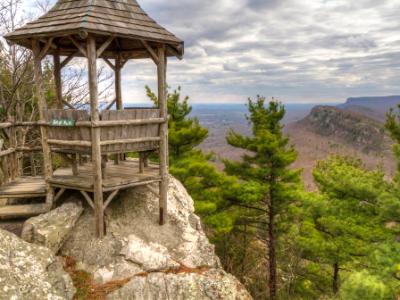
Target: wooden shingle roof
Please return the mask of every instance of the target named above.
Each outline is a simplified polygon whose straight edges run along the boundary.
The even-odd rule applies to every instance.
[[[59,48],[67,49],[61,54],[68,54],[69,41],[62,38],[71,35],[82,36],[82,32],[97,35],[99,44],[110,36],[115,36],[117,40],[110,45],[110,51],[115,50],[123,51],[144,50],[140,39],[155,44],[165,44],[169,46],[170,51],[169,55],[183,55],[183,41],[178,38],[173,34],[158,24],[143,11],[136,0],[59,0],[52,9],[40,18],[27,24],[11,33],[7,34],[5,38],[10,41],[29,48],[31,44],[30,39],[35,38],[54,38],[54,43],[63,46]]]

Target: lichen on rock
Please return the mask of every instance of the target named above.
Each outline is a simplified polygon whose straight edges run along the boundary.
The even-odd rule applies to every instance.
[[[93,213],[89,210],[85,211],[78,221],[75,228],[59,252],[64,256],[73,257],[77,262],[77,268],[93,274],[94,279],[100,284],[118,280],[128,279],[127,284],[110,294],[107,299],[153,299],[157,300],[176,299],[251,299],[251,297],[236,278],[223,271],[219,260],[214,251],[214,247],[208,240],[203,230],[199,217],[195,215],[193,200],[179,181],[171,177],[168,193],[168,222],[163,226],[158,226],[158,197],[152,193],[148,187],[141,187],[124,191],[111,203],[106,212],[107,236],[100,240],[96,238],[93,225]]]
[[[72,299],[75,292],[70,276],[63,270],[62,262],[48,248],[28,243],[9,232],[0,229],[0,300],[41,300],[46,299],[57,300]]]
[[[28,219],[24,224],[22,231],[21,238],[28,242],[47,247],[55,253],[57,253],[66,239],[70,234],[83,211],[82,205],[79,203],[70,202],[64,204],[57,208],[47,213]]]

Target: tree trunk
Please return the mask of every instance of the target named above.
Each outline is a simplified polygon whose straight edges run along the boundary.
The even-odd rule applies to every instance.
[[[274,219],[273,200],[274,199],[270,198],[270,202],[268,216],[269,221],[268,224],[268,252],[269,274],[269,284],[268,282],[269,288],[270,300],[275,300],[277,292],[277,282],[276,259],[275,238],[274,229],[275,231],[274,224]]]
[[[333,284],[332,282],[333,294],[336,295],[339,291],[339,279],[340,281],[339,274],[339,263],[335,262],[333,266]]]

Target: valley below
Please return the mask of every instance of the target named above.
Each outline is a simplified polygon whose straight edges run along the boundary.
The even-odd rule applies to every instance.
[[[346,155],[361,159],[369,169],[381,168],[389,178],[393,176],[396,168],[392,154],[392,144],[391,140],[384,130],[385,113],[400,103],[400,96],[392,96],[389,97],[350,98],[343,104],[334,103],[321,106],[313,104],[289,104],[285,105],[287,112],[284,121],[284,130],[290,138],[290,142],[298,152],[298,158],[293,167],[302,169],[304,182],[308,190],[316,189],[312,177],[312,171],[317,162],[326,158],[331,155]],[[215,164],[221,171],[223,168],[222,159],[239,160],[243,152],[227,144],[225,137],[230,129],[243,134],[251,134],[246,117],[247,107],[243,105],[222,104],[207,105],[194,105],[192,114],[200,119],[201,124],[209,129],[209,137],[199,147],[206,152],[213,152],[215,156]]]

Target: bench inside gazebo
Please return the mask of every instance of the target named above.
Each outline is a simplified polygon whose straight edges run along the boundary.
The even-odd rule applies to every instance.
[[[96,233],[100,238],[105,234],[104,211],[120,190],[131,187],[159,183],[159,191],[149,188],[160,196],[160,225],[166,222],[168,177],[168,121],[166,97],[166,75],[167,57],[174,56],[181,58],[183,54],[183,42],[154,21],[143,11],[135,0],[59,0],[51,10],[37,20],[28,24],[5,36],[8,41],[32,49],[34,58],[35,96],[38,100],[40,115],[39,122],[16,124],[11,122],[9,127],[20,126],[40,126],[44,165],[43,180],[36,182],[46,194],[45,210],[50,208],[65,190],[70,189],[80,191],[94,211],[96,218]],[[130,59],[152,59],[157,66],[158,88],[158,108],[137,108],[124,110],[122,101],[121,84],[121,70]],[[63,98],[61,70],[75,57],[87,57],[90,110],[77,110]],[[115,72],[115,100],[104,110],[100,112],[97,72],[97,59],[101,59]],[[52,55],[54,60],[54,80],[56,85],[57,109],[49,109],[45,99],[42,74],[42,60],[47,55]],[[59,153],[69,161],[70,167],[53,170],[52,153]],[[150,152],[155,152],[159,154],[158,164],[150,164],[147,159]],[[0,188],[0,199],[7,186],[18,185],[20,178],[15,178]],[[139,152],[139,161],[129,161],[124,159],[126,153]],[[1,207],[0,216],[5,215],[14,213],[10,207]],[[83,157],[90,158],[86,163],[79,158]],[[24,178],[33,182],[35,177]]]

